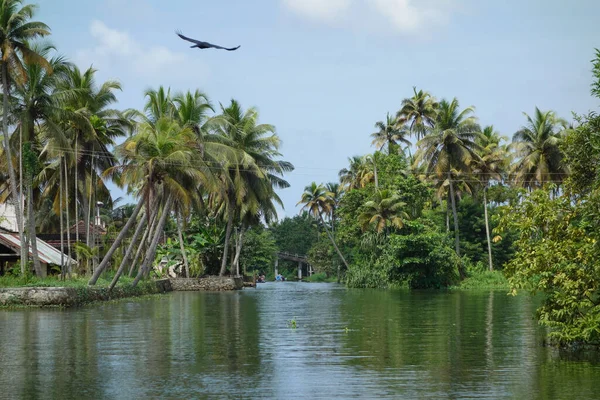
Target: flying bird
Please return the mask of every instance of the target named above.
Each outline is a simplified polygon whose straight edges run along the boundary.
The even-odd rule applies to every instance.
[[[240,46],[238,45],[237,47],[229,48],[224,47],[216,45],[206,42],[196,40],[185,36],[180,32],[176,32],[176,33],[180,38],[189,42],[194,43],[194,45],[189,47],[194,48],[204,49],[211,48],[221,49],[223,50],[232,51],[237,50]]]

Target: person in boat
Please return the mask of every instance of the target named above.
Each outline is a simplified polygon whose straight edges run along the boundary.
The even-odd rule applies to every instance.
[[[277,280],[275,281],[282,281],[283,279],[282,280],[283,276],[281,274],[277,274],[275,279]]]

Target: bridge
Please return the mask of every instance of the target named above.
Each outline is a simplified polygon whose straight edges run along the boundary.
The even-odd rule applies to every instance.
[[[298,262],[298,279],[301,280],[303,275],[303,265],[307,265],[307,275],[310,276],[313,274],[313,270],[311,265],[310,265],[306,256],[304,255],[293,254],[285,252],[277,252],[276,255],[274,270],[276,277],[278,274],[278,267],[280,259]]]

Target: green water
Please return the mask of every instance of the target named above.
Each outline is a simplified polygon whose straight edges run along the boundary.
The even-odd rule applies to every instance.
[[[96,399],[181,398],[295,398],[327,399],[364,398],[435,398],[600,399],[600,363],[589,357],[582,360],[569,358],[541,345],[544,334],[533,319],[537,302],[527,296],[511,297],[502,292],[426,292],[349,290],[334,284],[285,283],[263,283],[255,289],[226,293],[177,293],[141,300],[133,300],[69,310],[30,310],[0,311],[0,398]],[[297,329],[291,329],[287,323],[296,319]]]

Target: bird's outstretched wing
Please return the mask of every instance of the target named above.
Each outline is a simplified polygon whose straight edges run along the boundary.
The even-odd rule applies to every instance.
[[[204,42],[199,41],[185,36],[179,31],[176,31],[176,33],[181,39],[197,44],[203,44]]]
[[[181,32],[177,31],[176,34],[182,39],[190,42],[195,44],[195,45],[191,47],[196,47],[202,49],[211,48],[220,49],[224,50],[231,51],[237,50],[240,46],[229,48],[224,47],[201,41],[184,36]]]

